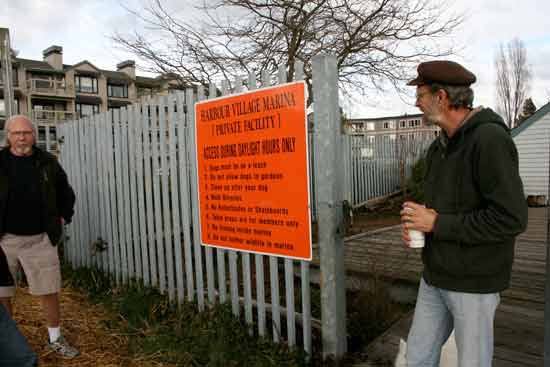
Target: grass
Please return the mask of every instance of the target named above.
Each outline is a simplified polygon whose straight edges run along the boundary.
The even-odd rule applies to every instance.
[[[157,362],[170,363],[179,366],[306,366],[305,354],[301,351],[287,348],[284,344],[276,344],[267,339],[249,335],[248,329],[243,322],[232,314],[229,305],[217,305],[200,314],[195,304],[187,303],[178,306],[171,304],[166,296],[151,288],[144,287],[135,283],[129,286],[116,287],[109,278],[99,270],[82,268],[74,269],[64,266],[64,276],[69,286],[83,290],[92,302],[101,304],[118,316],[108,326],[130,335],[129,350],[136,359],[154,355]]]
[[[304,352],[287,348],[284,344],[275,344],[271,340],[250,336],[244,321],[233,316],[229,305],[217,305],[199,314],[195,304],[188,303],[178,306],[171,304],[166,296],[151,288],[144,287],[134,282],[131,286],[117,287],[101,270],[75,269],[65,267],[64,275],[71,285],[86,292],[91,301],[102,304],[119,316],[110,327],[121,329],[130,335],[130,353],[136,357],[158,355],[157,361],[184,366],[307,366]],[[412,308],[412,305],[403,305],[392,300],[388,292],[390,285],[380,272],[373,268],[366,277],[366,288],[358,291],[346,291],[348,347],[349,352],[344,365],[359,361],[366,346]],[[371,213],[361,213],[360,218],[365,217],[365,223],[371,222],[374,217],[384,221],[396,219],[399,205],[388,210]],[[318,331],[313,329],[313,348],[312,365],[332,365],[321,361],[322,337]],[[320,289],[311,284],[311,316],[321,320]],[[295,287],[297,304],[301,304],[300,284],[296,282]],[[266,297],[269,297],[270,286],[266,278]],[[280,279],[280,288],[284,290],[284,279]],[[283,317],[280,324],[284,330],[286,323]],[[281,292],[281,305],[285,303]],[[268,318],[267,331],[271,330]],[[300,340],[301,333],[298,329],[297,336]],[[264,263],[266,273],[269,268]]]

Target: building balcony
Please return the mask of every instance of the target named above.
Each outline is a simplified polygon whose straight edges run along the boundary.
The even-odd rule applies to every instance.
[[[67,85],[65,81],[56,80],[52,79],[27,79],[27,88],[31,94],[46,96],[69,97],[74,97],[74,88]]]
[[[58,110],[60,111],[40,110],[33,110],[31,117],[33,121],[37,126],[52,125],[56,125],[59,123],[65,122],[71,120],[75,118],[75,113],[70,111],[66,111]]]

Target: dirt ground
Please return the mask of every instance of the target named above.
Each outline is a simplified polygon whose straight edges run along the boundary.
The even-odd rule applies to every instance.
[[[73,359],[63,359],[45,348],[48,336],[41,310],[39,299],[30,296],[25,288],[20,288],[17,292],[14,310],[14,316],[19,328],[26,337],[32,348],[39,356],[39,367],[76,367],[99,366],[103,367],[128,366],[173,366],[154,362],[154,355],[149,359],[134,360],[130,357],[128,351],[128,337],[115,330],[110,329],[107,325],[118,316],[110,314],[100,306],[90,304],[84,295],[69,288],[63,288],[61,295],[62,323],[62,331],[66,339],[80,350],[81,355]]]

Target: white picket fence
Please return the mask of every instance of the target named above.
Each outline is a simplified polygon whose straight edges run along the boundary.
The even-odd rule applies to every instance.
[[[68,228],[69,240],[65,248],[67,260],[75,267],[97,267],[110,274],[119,283],[126,283],[132,279],[141,280],[147,286],[157,287],[174,302],[197,302],[200,310],[209,304],[230,302],[235,315],[243,314],[247,324],[257,325],[257,335],[266,336],[270,322],[273,341],[285,340],[292,347],[299,341],[307,354],[311,353],[311,318],[309,268],[307,262],[205,247],[200,246],[195,173],[194,120],[194,102],[204,98],[204,91],[199,88],[155,98],[142,103],[59,125],[57,133],[62,140],[60,159],[76,192],[77,200],[73,222]],[[243,87],[243,80],[237,80],[233,93],[239,93]],[[257,82],[252,74],[246,84],[254,88]],[[281,82],[287,81],[285,72],[282,68],[278,76]],[[266,74],[261,85],[270,86],[270,77]],[[229,94],[228,86],[224,83],[221,93]],[[209,95],[214,96],[217,90],[212,86]],[[286,324],[282,324],[282,317],[286,318]]]

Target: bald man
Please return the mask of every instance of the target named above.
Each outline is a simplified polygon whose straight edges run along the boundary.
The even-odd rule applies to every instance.
[[[0,245],[5,253],[11,274],[14,279],[19,267],[23,267],[29,286],[29,292],[33,295],[40,297],[48,328],[49,340],[47,347],[64,357],[73,358],[79,354],[78,350],[67,343],[60,331],[60,317],[59,292],[61,288],[61,275],[59,258],[56,246],[61,238],[63,222],[69,223],[74,212],[75,195],[67,180],[67,176],[55,157],[35,146],[36,132],[32,123],[26,116],[18,115],[9,118],[5,125],[6,137],[6,147],[0,151]],[[0,301],[11,315],[12,308],[11,300],[15,292],[15,286],[0,286]]]

